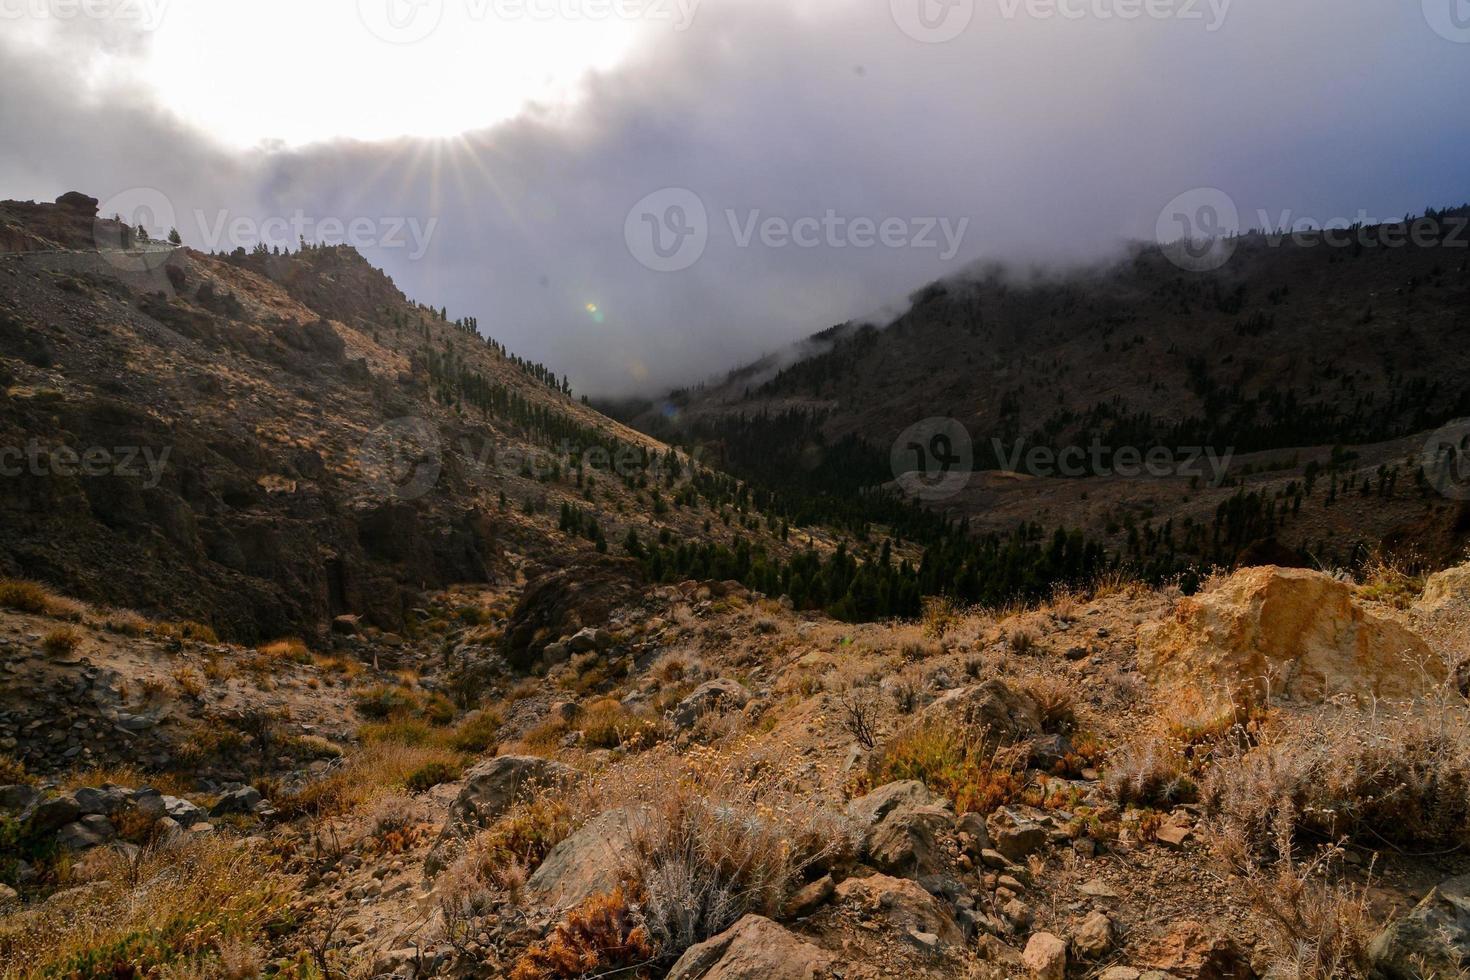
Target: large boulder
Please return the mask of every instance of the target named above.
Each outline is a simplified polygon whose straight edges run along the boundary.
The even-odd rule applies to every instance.
[[[726,931],[685,951],[667,975],[667,980],[814,980],[827,975],[827,970],[835,961],[832,955],[788,931],[770,920],[757,915],[747,915]]]
[[[694,690],[676,706],[673,712],[674,725],[681,730],[692,727],[699,718],[708,713],[718,711],[739,710],[749,702],[750,696],[748,691],[736,681],[721,678],[707,682]]]
[[[1470,969],[1470,875],[1448,879],[1435,888],[1409,913],[1391,924],[1375,938],[1368,950],[1376,972],[1390,980],[1414,980],[1428,976],[1451,977],[1465,976]]]
[[[1257,700],[1268,693],[1313,701],[1340,694],[1388,697],[1413,697],[1443,679],[1443,665],[1419,636],[1397,622],[1370,612],[1356,602],[1348,585],[1318,571],[1265,566],[1239,570],[1217,589],[1180,600],[1172,619],[1139,628],[1139,667],[1157,687],[1170,690],[1192,689],[1205,702],[1229,697],[1241,703]]]
[[[942,870],[943,861],[939,845],[941,836],[953,830],[954,814],[946,808],[934,805],[912,807],[899,807],[888,814],[865,838],[865,849],[871,865],[888,874],[917,879],[936,874]]]
[[[863,796],[853,799],[848,806],[848,812],[864,831],[873,829],[895,810],[904,807],[925,806],[936,802],[936,798],[924,784],[916,780],[902,780],[883,785]]]
[[[450,807],[448,817],[440,839],[450,836],[464,837],[476,830],[485,828],[502,815],[526,788],[561,785],[573,777],[574,771],[564,764],[543,757],[506,755],[490,759],[476,765],[465,773],[463,787]]]
[[[631,867],[634,856],[630,815],[624,810],[612,810],[595,817],[552,849],[528,880],[526,890],[534,899],[546,905],[567,908],[597,894],[611,891],[622,883]]]
[[[1031,696],[1015,689],[999,679],[993,679],[980,685],[955,689],[947,692],[925,708],[919,719],[921,724],[960,725],[973,730],[983,730],[999,741],[1012,742],[1039,735],[1042,729],[1040,708]]]
[[[882,875],[875,875],[863,878],[850,878],[838,886],[835,893],[838,904],[852,907],[904,935],[926,935],[937,937],[938,942],[950,945],[964,943],[964,933],[944,904],[913,881]]]
[[[1430,576],[1420,597],[1414,605],[1414,611],[1431,617],[1458,611],[1470,611],[1470,563],[1449,568]]]
[[[640,578],[637,564],[629,559],[599,556],[578,559],[567,567],[542,576],[529,583],[508,622],[506,632],[506,656],[512,667],[524,671],[539,661],[545,647],[561,637],[576,634],[584,628],[600,626],[605,623],[613,609],[637,595]]]

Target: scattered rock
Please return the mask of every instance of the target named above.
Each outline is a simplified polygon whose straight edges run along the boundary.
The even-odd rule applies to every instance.
[[[940,835],[951,827],[952,813],[938,805],[896,808],[867,836],[866,849],[870,862],[881,871],[903,877],[917,878],[938,873],[941,864],[937,841]]]
[[[1037,932],[1031,936],[1022,954],[1022,962],[1035,980],[1064,980],[1067,961],[1067,947],[1065,942],[1053,934],[1046,932]]]
[[[1113,925],[1108,916],[1095,910],[1082,923],[1077,929],[1073,937],[1073,944],[1079,955],[1091,959],[1096,959],[1105,955],[1113,945]]]
[[[257,808],[263,804],[263,798],[260,792],[251,786],[244,786],[222,795],[210,811],[210,815],[216,817],[232,814],[247,814],[255,812]]]
[[[1470,874],[1443,881],[1426,895],[1414,909],[1385,928],[1372,942],[1368,953],[1376,969],[1390,980],[1414,980],[1426,976],[1453,977],[1463,975],[1470,967]]]
[[[848,812],[864,830],[872,829],[897,808],[903,806],[924,806],[935,802],[935,797],[921,781],[905,780],[885,784],[865,795],[854,799],[848,804]]]
[[[749,692],[741,685],[733,680],[721,678],[707,682],[694,690],[674,709],[673,720],[676,727],[682,729],[690,728],[701,716],[712,711],[739,710],[747,704],[750,698]]]
[[[1041,823],[1031,818],[1018,807],[1001,807],[991,814],[987,821],[991,842],[995,850],[1012,862],[1019,862],[1045,845],[1050,838],[1050,830]]]
[[[835,959],[830,954],[793,934],[770,920],[757,915],[747,915],[725,932],[686,950],[667,975],[667,980],[814,980],[825,975]]]
[[[788,920],[806,917],[831,900],[835,892],[835,884],[831,875],[827,875],[804,886],[791,896],[783,910],[783,917]]]

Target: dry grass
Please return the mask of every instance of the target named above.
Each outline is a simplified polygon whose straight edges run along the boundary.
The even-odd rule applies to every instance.
[[[930,596],[923,599],[921,621],[922,631],[925,638],[936,641],[940,641],[960,624],[961,616],[959,608],[950,596]]]
[[[343,765],[327,775],[282,792],[272,799],[276,809],[285,818],[334,816],[344,813],[389,794],[406,788],[411,777],[437,764],[457,770],[464,765],[464,757],[459,753],[437,745],[417,745],[384,740],[364,745],[361,750],[347,757]]]
[[[870,763],[867,771],[854,786],[855,792],[865,792],[894,781],[912,779],[917,780],[952,801],[958,813],[973,812],[988,814],[998,807],[1021,799],[1025,788],[1025,749],[1000,747],[985,732],[973,733],[952,725],[933,723],[907,730],[888,742]]]
[[[218,976],[224,957],[238,958],[241,945],[249,948],[284,911],[289,895],[285,885],[255,853],[232,842],[205,837],[180,847],[145,852],[135,863],[118,854],[99,852],[100,867],[88,888],[61,894],[0,921],[0,974],[4,976],[117,977],[150,976],[177,969]]]
[[[7,578],[0,580],[0,606],[19,612],[75,621],[80,621],[86,608],[83,604],[65,597],[34,581]]]
[[[1273,856],[1280,838],[1275,825],[1283,812],[1291,813],[1294,831],[1316,841],[1355,840],[1376,848],[1384,843],[1446,849],[1470,842],[1470,714],[1462,703],[1420,701],[1401,704],[1380,704],[1364,710],[1345,704],[1332,704],[1309,714],[1282,717],[1261,730],[1258,745],[1238,748],[1211,767],[1203,786],[1203,800],[1226,833],[1236,834],[1254,854]]]
[[[146,634],[150,627],[150,622],[143,616],[131,610],[109,609],[103,615],[101,621],[103,628],[110,632],[129,637],[140,637]]]
[[[213,627],[193,621],[185,620],[158,623],[153,626],[153,632],[162,638],[175,640],[180,642],[187,641],[216,644],[220,641]]]
[[[1419,570],[1421,563],[1411,557],[1391,557],[1378,552],[1365,564],[1358,575],[1357,595],[1363,598],[1384,603],[1399,609],[1408,609],[1422,594],[1428,577]]]
[[[662,747],[608,772],[591,790],[601,809],[626,812],[633,855],[626,877],[642,887],[648,934],[661,955],[670,957],[722,930],[748,912],[776,916],[793,890],[805,881],[809,872],[851,854],[854,832],[848,817],[804,786],[798,757],[762,751],[748,740],[726,751],[698,747],[681,755]]]
[[[1368,949],[1380,926],[1368,908],[1369,884],[1358,887],[1332,881],[1332,872],[1343,853],[1339,846],[1323,846],[1305,864],[1294,859],[1295,814],[1287,807],[1275,813],[1274,822],[1278,856],[1271,865],[1262,865],[1243,841],[1217,836],[1212,841],[1216,852],[1238,876],[1237,883],[1254,910],[1270,925],[1265,951],[1271,964],[1267,975],[1292,980],[1340,980],[1370,976],[1373,972]]]
[[[59,658],[73,655],[84,641],[85,635],[76,627],[67,625],[54,628],[48,631],[42,639],[42,648],[50,656]]]
[[[283,663],[292,663],[302,665],[313,662],[312,653],[302,639],[292,637],[280,639],[257,647],[257,653],[268,662]]]

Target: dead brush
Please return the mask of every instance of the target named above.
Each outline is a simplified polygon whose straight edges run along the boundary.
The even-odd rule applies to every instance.
[[[1293,830],[1315,840],[1360,840],[1371,846],[1391,844],[1445,849],[1470,842],[1470,715],[1464,705],[1433,699],[1393,704],[1380,702],[1365,709],[1338,702],[1306,714],[1284,717],[1264,729],[1256,746],[1237,747],[1210,767],[1201,795],[1209,813],[1242,840],[1244,848],[1261,857],[1281,856],[1277,814],[1289,811]]]
[[[1340,844],[1321,847],[1311,859],[1301,863],[1294,858],[1295,813],[1285,805],[1272,816],[1276,860],[1263,865],[1249,849],[1238,849],[1217,833],[1211,841],[1217,856],[1222,858],[1234,874],[1253,909],[1270,925],[1265,948],[1271,965],[1267,975],[1298,980],[1336,980],[1373,975],[1369,946],[1380,928],[1368,905],[1371,877],[1358,887],[1329,881],[1344,852]]]
[[[852,854],[855,830],[844,811],[825,802],[804,785],[798,756],[761,748],[747,740],[727,751],[698,747],[681,755],[663,747],[607,772],[594,789],[601,808],[626,813],[632,856],[625,875],[642,888],[649,937],[661,955],[674,955],[729,926],[747,912],[775,916],[811,870]]]
[[[511,974],[511,980],[575,980],[586,977],[619,975],[631,978],[643,975],[632,971],[652,964],[657,957],[638,905],[639,896],[636,890],[619,887],[608,893],[593,895],[568,911],[546,939],[533,944],[517,962]]]
[[[1073,683],[1062,677],[1050,673],[1023,678],[1020,685],[1023,691],[1031,696],[1038,706],[1044,732],[1052,734],[1066,734],[1076,729],[1077,721]]]
[[[877,738],[877,707],[869,694],[855,688],[849,688],[836,697],[835,701],[841,726],[865,749],[871,750],[875,747]]]
[[[1028,753],[1024,746],[1001,747],[986,731],[973,732],[951,725],[936,722],[913,727],[899,734],[883,746],[851,788],[856,793],[864,793],[891,782],[910,779],[917,780],[952,801],[958,813],[973,812],[988,814],[1000,806],[1020,800],[1025,792],[1025,772]]]
[[[961,620],[961,612],[953,598],[948,596],[932,596],[923,598],[921,621],[923,637],[935,641],[941,641],[958,626]]]
[[[1416,555],[1392,556],[1378,550],[1364,565],[1356,577],[1358,584],[1355,592],[1362,598],[1382,602],[1398,609],[1408,609],[1423,593],[1427,577],[1422,571],[1423,563]]]

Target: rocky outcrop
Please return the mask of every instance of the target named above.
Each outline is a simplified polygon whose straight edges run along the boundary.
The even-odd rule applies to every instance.
[[[984,731],[997,740],[1011,742],[1035,736],[1041,733],[1042,725],[1040,710],[1034,699],[1024,692],[1016,690],[998,678],[979,685],[948,691],[924,709],[919,718],[921,724],[958,724],[977,731]]]
[[[689,729],[705,714],[718,711],[739,710],[749,702],[750,696],[748,691],[736,681],[721,678],[707,682],[696,689],[677,705],[673,712],[673,722],[678,729]]]
[[[770,920],[757,915],[747,915],[725,932],[688,949],[668,973],[668,980],[818,980],[835,961],[832,955],[788,931]]]
[[[507,658],[515,669],[527,670],[537,662],[546,646],[564,637],[575,635],[585,628],[603,625],[612,610],[635,595],[640,577],[636,564],[630,560],[601,556],[579,559],[566,567],[537,578],[528,585],[511,616],[506,629]]]
[[[575,778],[575,771],[562,763],[536,756],[500,756],[477,764],[464,774],[464,784],[452,805],[434,848],[426,860],[425,871],[432,876],[448,865],[449,855],[456,842],[463,840],[494,822],[524,793],[537,789],[563,785]]]
[[[552,849],[527,882],[527,892],[542,904],[565,908],[576,904],[596,894],[608,892],[621,884],[634,857],[629,814],[620,810],[612,810],[595,817]]]
[[[1267,566],[1239,570],[1217,589],[1180,600],[1172,619],[1139,628],[1139,665],[1153,684],[1166,689],[1192,689],[1205,701],[1229,698],[1247,702],[1271,694],[1312,701],[1339,694],[1396,697],[1416,695],[1443,678],[1443,667],[1424,641],[1403,625],[1369,611],[1355,601],[1347,585],[1321,572]]]
[[[850,878],[836,888],[836,902],[847,905],[882,922],[887,926],[928,946],[922,937],[933,937],[941,944],[960,944],[965,936],[947,906],[913,881],[882,875],[874,875],[866,878]]]
[[[1470,875],[1447,879],[1435,888],[1410,912],[1387,927],[1371,944],[1369,954],[1376,971],[1389,980],[1415,980],[1428,976],[1455,977],[1464,975],[1470,968]]]
[[[1414,611],[1423,615],[1438,616],[1461,610],[1470,611],[1470,563],[1449,568],[1430,576],[1420,597],[1414,605]]]

